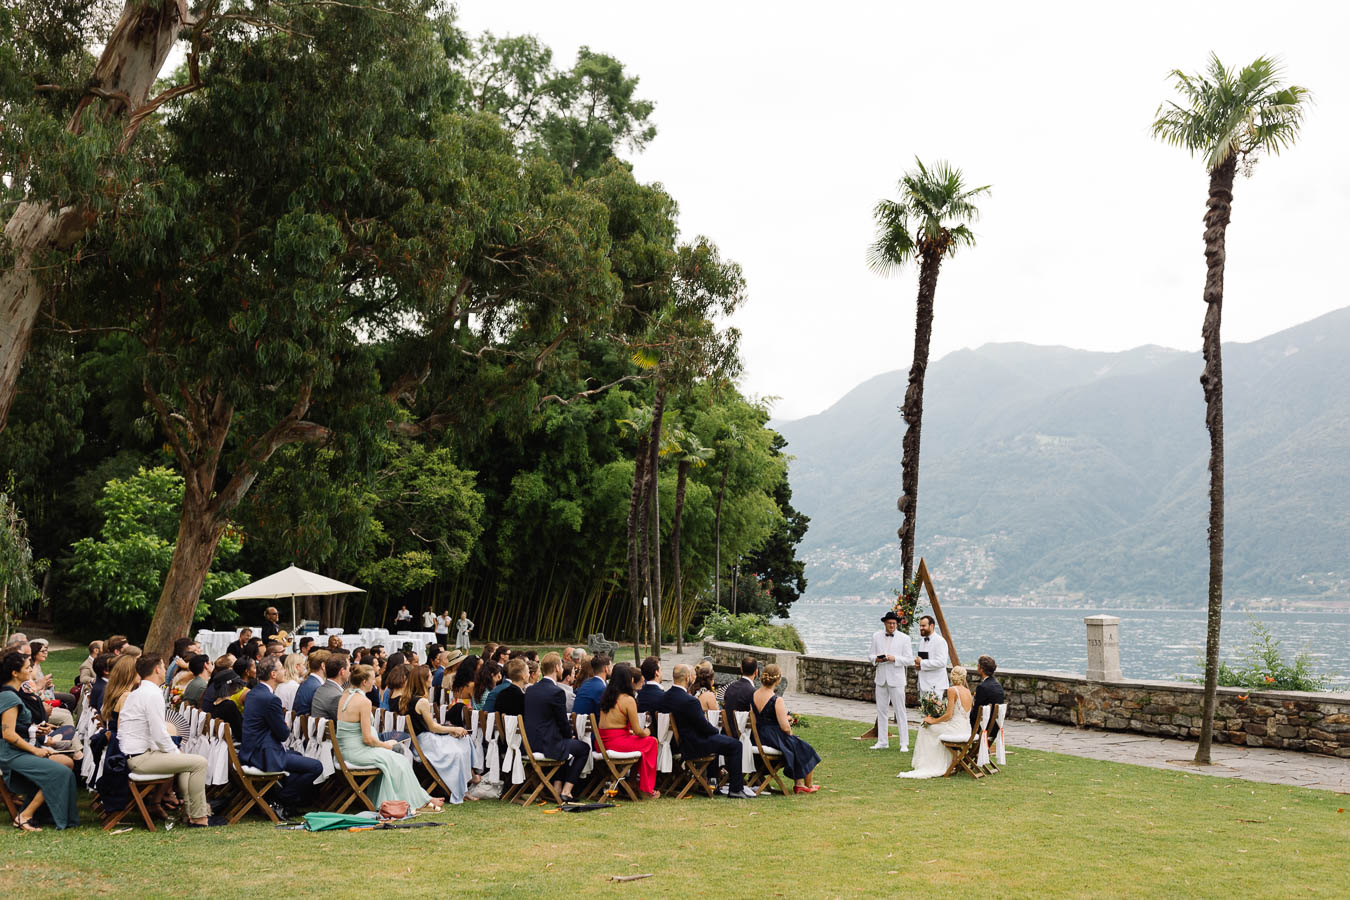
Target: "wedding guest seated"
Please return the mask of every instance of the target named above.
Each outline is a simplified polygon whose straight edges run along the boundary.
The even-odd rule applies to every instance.
[[[202,702],[202,709],[211,715],[222,719],[230,725],[232,732],[238,732],[242,724],[242,709],[244,694],[248,687],[247,676],[251,673],[256,674],[256,664],[252,659],[241,658],[235,660],[232,666],[219,667],[213,674],[203,695]]]
[[[502,679],[501,667],[489,661],[482,661],[478,666],[474,681],[473,694],[473,703],[475,708],[483,709],[488,694]]]
[[[167,730],[165,723],[165,707],[162,689],[167,668],[160,654],[147,653],[136,660],[135,669],[142,682],[127,697],[118,718],[117,731],[121,749],[126,755],[130,772],[141,775],[176,775],[178,797],[186,799],[190,826],[201,827],[224,824],[224,819],[210,817],[211,810],[205,795],[207,760],[199,755],[182,753]]]
[[[275,693],[284,680],[284,668],[276,659],[263,661],[259,668],[258,686],[246,696],[241,732],[239,756],[241,764],[266,772],[287,772],[279,787],[272,806],[275,813],[284,820],[290,818],[291,809],[312,802],[314,782],[322,772],[322,764],[318,761],[286,749],[283,744],[289,737],[282,703]]]
[[[661,686],[661,677],[660,658],[653,656],[649,656],[642,662],[641,671],[644,684],[636,695],[638,713],[646,713],[653,712],[659,704],[664,692]]]
[[[508,662],[505,669],[505,678],[495,699],[494,710],[506,716],[522,715],[524,711],[524,696],[527,685],[528,667],[524,659],[516,659]]]
[[[507,667],[501,666],[488,660],[480,666],[480,670],[489,667],[500,671],[500,675],[496,678],[495,685],[485,694],[480,707],[484,710],[490,712],[496,711],[496,701],[500,694],[511,682],[508,674]]]
[[[386,667],[386,673],[382,687],[380,708],[387,710],[397,710],[407,682],[411,669],[406,663],[393,661],[395,657],[401,657],[401,654],[395,654],[390,660]]]
[[[395,751],[395,741],[381,740],[374,730],[372,719],[373,708],[365,694],[366,687],[373,676],[371,667],[359,665],[351,669],[347,687],[342,694],[336,712],[336,738],[344,759],[349,766],[378,768],[381,773],[375,784],[372,800],[377,807],[388,801],[406,801],[411,808],[426,811],[438,810],[442,802],[429,796],[418,781],[409,758]]]
[[[642,755],[639,766],[639,790],[644,797],[655,799],[661,795],[655,789],[658,742],[640,722],[633,675],[636,670],[626,664],[615,666],[600,703],[601,711],[597,718],[597,728],[607,750],[619,752],[639,751]]]
[[[273,639],[264,642],[264,656],[283,657],[286,653],[286,645],[280,641]]]
[[[175,681],[180,669],[186,670],[188,660],[200,652],[200,645],[191,637],[180,637],[174,641],[173,656],[169,663],[166,678],[166,682],[172,685]]]
[[[784,772],[795,781],[794,792],[799,794],[814,793],[820,789],[813,782],[813,771],[820,761],[820,757],[808,743],[793,734],[785,701],[775,693],[775,687],[781,679],[781,668],[774,663],[766,666],[761,676],[761,686],[753,693],[752,702],[756,726],[761,743],[782,752]]]
[[[499,665],[504,665],[511,657],[511,648],[506,645],[499,645],[495,647],[491,656],[491,661],[495,662]]]
[[[240,631],[236,640],[230,643],[227,647],[227,651],[237,659],[245,655],[244,650],[245,646],[249,643],[252,637],[252,629],[244,626]]]
[[[484,662],[493,661],[493,657],[498,646],[497,643],[488,641],[484,645],[480,657]]]
[[[127,637],[123,635],[111,635],[105,642],[104,651],[118,657],[123,654],[125,648],[129,642]]]
[[[309,653],[307,659],[308,677],[302,681],[296,692],[292,708],[294,713],[298,715],[310,715],[314,694],[324,681],[324,667],[329,654],[326,650],[318,649]]]
[[[14,820],[15,827],[28,832],[41,831],[33,822],[34,815],[45,805],[48,814],[59,830],[78,824],[77,783],[73,763],[62,754],[56,754],[50,748],[35,745],[30,739],[30,728],[35,724],[20,694],[21,685],[31,678],[31,661],[18,652],[7,652],[0,661],[0,739],[0,770],[10,791],[29,796],[29,801]]]
[[[575,698],[575,679],[576,669],[565,656],[562,661],[558,679],[558,683],[565,693],[567,709],[569,715],[573,714],[573,710]]]
[[[605,653],[597,653],[590,660],[591,676],[576,688],[576,696],[573,706],[573,714],[584,715],[600,712],[599,704],[613,665]]]
[[[340,635],[333,634],[328,636],[326,648],[330,653],[337,652],[341,652],[344,650]]]
[[[308,677],[308,668],[307,659],[299,653],[293,653],[285,657],[283,668],[285,679],[274,692],[281,701],[285,710],[293,710],[296,695],[301,684]]]
[[[698,758],[706,756],[723,756],[728,775],[727,783],[718,788],[718,792],[735,800],[757,797],[755,789],[744,785],[741,743],[735,739],[723,733],[709,722],[699,701],[687,691],[693,676],[693,668],[686,664],[677,664],[672,671],[672,685],[664,692],[658,711],[670,714],[679,736],[679,751],[685,758]]]
[[[89,642],[89,656],[81,664],[78,675],[78,682],[81,687],[87,688],[94,683],[95,677],[93,670],[93,662],[103,653],[103,641],[99,640]]]
[[[541,671],[539,661],[526,657],[527,669],[527,682],[532,685],[538,683],[541,677]]]
[[[479,780],[472,770],[473,749],[468,730],[463,727],[452,725],[442,725],[435,719],[430,698],[430,675],[427,667],[419,666],[409,672],[406,686],[398,708],[400,713],[405,716],[410,730],[417,735],[419,744],[425,757],[450,791],[450,802],[457,805],[463,801],[471,784]]]
[[[695,669],[695,676],[691,691],[693,695],[699,701],[704,712],[718,710],[717,696],[715,685],[715,671],[712,664],[706,660],[698,663]]]
[[[214,670],[211,662],[208,656],[199,653],[190,659],[187,667],[191,678],[183,688],[182,700],[183,704],[193,707],[199,707],[203,696]]]
[[[524,693],[523,715],[526,735],[532,750],[550,759],[566,761],[563,774],[553,784],[564,803],[573,801],[572,793],[591,754],[591,749],[588,745],[572,737],[573,729],[565,708],[565,695],[554,679],[557,673],[558,657],[549,653],[541,667],[542,680]],[[513,660],[509,666],[519,665],[524,660]],[[499,706],[506,694],[498,698]]]
[[[337,653],[329,656],[324,664],[326,680],[314,693],[310,715],[334,720],[337,716],[339,702],[349,682],[350,667],[346,654]]]
[[[91,709],[97,713],[101,710],[109,672],[113,662],[118,658],[110,653],[102,653],[95,659],[93,670],[95,678],[90,687],[88,703]]]
[[[47,719],[55,727],[74,726],[74,720],[72,712],[75,704],[75,698],[72,694],[54,691],[54,677],[44,672],[41,667],[49,655],[48,642],[44,639],[35,639],[30,642],[30,654],[32,678],[28,683],[31,689],[47,706]]]
[[[994,676],[997,668],[995,660],[987,655],[981,655],[977,662],[977,671],[981,678],[973,697],[973,703],[969,717],[970,726],[973,731],[979,728],[980,707],[1001,704],[1006,702],[1004,689]],[[991,745],[998,733],[999,727],[992,717],[986,736]]]
[[[754,657],[743,657],[740,669],[742,676],[726,688],[723,694],[723,707],[730,712],[749,712],[751,708],[751,698],[755,691],[755,677],[758,671],[758,662]]]
[[[298,645],[298,652],[307,657],[313,650],[318,648],[315,647],[315,639],[309,635],[300,638]]]

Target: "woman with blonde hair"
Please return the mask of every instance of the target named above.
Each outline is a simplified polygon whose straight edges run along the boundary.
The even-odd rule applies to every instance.
[[[116,729],[116,718],[124,703],[127,695],[139,685],[141,679],[136,672],[136,657],[124,654],[118,658],[109,671],[107,685],[104,691],[103,704],[100,714],[103,721],[109,728]]]
[[[767,747],[772,747],[782,752],[784,772],[795,781],[794,792],[800,794],[814,793],[820,788],[813,784],[813,771],[820,761],[820,757],[808,743],[793,734],[785,702],[775,692],[775,687],[782,678],[780,666],[770,664],[764,668],[760,676],[761,685],[752,696],[752,711],[760,741]]]
[[[281,701],[285,710],[289,711],[293,709],[295,697],[300,685],[308,677],[308,660],[302,653],[290,653],[284,661],[284,670],[288,679],[277,687],[275,694]]]
[[[695,668],[694,681],[690,689],[693,696],[698,699],[702,708],[705,712],[718,710],[718,705],[715,686],[715,676],[712,662],[705,660],[698,663]]]
[[[910,771],[898,773],[897,778],[930,778],[944,776],[950,763],[950,755],[943,745],[943,740],[966,740],[970,735],[969,714],[973,700],[967,682],[967,672],[962,666],[954,666],[950,673],[950,686],[945,690],[946,710],[941,716],[926,716],[918,730]]]
[[[411,808],[426,811],[440,810],[441,801],[430,797],[418,782],[410,760],[395,750],[395,741],[381,740],[373,726],[373,708],[366,694],[375,673],[371,666],[357,665],[350,670],[349,682],[339,703],[335,726],[338,746],[345,761],[352,766],[377,768],[382,772],[375,785],[373,801],[377,807],[386,801],[404,800]]]

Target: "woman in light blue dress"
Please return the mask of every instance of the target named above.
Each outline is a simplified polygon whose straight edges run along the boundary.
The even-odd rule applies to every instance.
[[[462,611],[460,616],[456,623],[457,636],[456,639],[456,648],[467,652],[470,648],[470,641],[469,634],[475,628],[474,624],[468,617],[466,611]]]
[[[373,802],[378,806],[386,801],[401,800],[408,802],[411,808],[421,811],[439,810],[441,802],[431,798],[418,782],[409,758],[394,750],[395,742],[380,740],[373,727],[371,701],[364,695],[375,672],[371,666],[359,665],[351,670],[349,686],[340,701],[335,727],[339,748],[346,763],[353,767],[379,768],[382,773],[375,783]]]
[[[461,727],[439,724],[434,718],[430,701],[430,670],[424,666],[417,666],[410,672],[398,711],[405,716],[410,731],[415,734],[423,754],[450,791],[450,802],[457,805],[464,800],[469,787],[481,779],[472,770],[472,739],[467,730]]]

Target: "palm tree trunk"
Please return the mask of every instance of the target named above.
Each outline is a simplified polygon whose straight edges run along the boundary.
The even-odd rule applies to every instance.
[[[922,251],[917,302],[914,351],[902,413],[906,428],[902,444],[902,494],[897,503],[904,517],[898,534],[901,543],[903,580],[901,585],[906,587],[913,578],[921,428],[924,384],[930,349],[936,286],[942,257],[940,250],[926,249]]]
[[[1208,605],[1203,717],[1195,761],[1199,764],[1209,764],[1216,700],[1223,598],[1224,505],[1224,455],[1221,338],[1220,334],[1226,254],[1225,247],[1226,229],[1230,220],[1236,156],[1231,157],[1211,173],[1204,234],[1207,269],[1204,290],[1206,312],[1202,329],[1202,349],[1205,366],[1200,380],[1206,403],[1206,424],[1210,439],[1210,484]]]
[[[643,470],[645,468],[647,435],[643,434],[639,436],[635,464],[634,480],[630,498],[630,506],[627,519],[627,537],[628,577],[632,614],[635,660],[640,663],[641,659],[641,601],[640,566],[638,533],[642,492]]]
[[[681,528],[687,478],[692,465],[691,461],[679,461],[677,468],[677,481],[671,542],[672,546],[673,580],[676,608],[676,653],[683,653],[683,624],[681,550]]]
[[[665,385],[661,385],[657,391],[653,409],[653,419],[649,441],[650,515],[650,541],[649,545],[651,582],[651,614],[653,625],[651,640],[653,656],[660,657],[662,644],[661,625],[661,612],[662,583],[660,563],[659,460],[661,445],[660,438],[666,393]]]
[[[720,580],[721,576],[720,557],[720,531],[722,508],[729,468],[729,454],[724,463],[724,467],[721,477],[715,511],[715,559],[714,570],[715,604],[720,610]]]

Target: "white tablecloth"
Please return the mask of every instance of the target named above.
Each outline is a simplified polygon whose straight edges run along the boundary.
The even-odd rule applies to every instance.
[[[393,641],[400,649],[403,642],[411,642],[415,651],[421,656],[425,655],[427,644],[435,642],[436,636],[434,632],[423,632],[401,631],[393,636]]]
[[[232,630],[216,630],[200,629],[195,638],[201,647],[201,652],[214,660],[225,653],[229,645],[237,639],[243,627]],[[260,628],[253,628],[252,633],[256,636],[260,634]]]
[[[387,629],[381,628],[366,628],[359,630],[359,634],[363,641],[365,647],[371,647],[377,644],[388,645],[390,637],[390,633]]]

